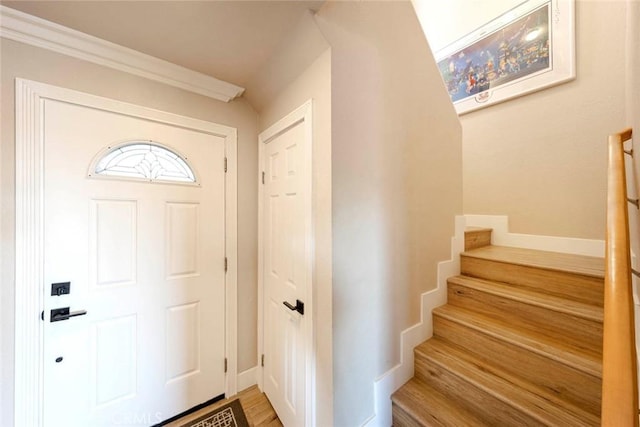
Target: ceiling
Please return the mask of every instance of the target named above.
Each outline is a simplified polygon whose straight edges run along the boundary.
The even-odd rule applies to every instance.
[[[161,1],[7,1],[1,0],[1,4],[150,55],[243,87],[270,57],[308,9],[317,11],[325,0],[254,1],[234,0],[189,1],[185,0]]]

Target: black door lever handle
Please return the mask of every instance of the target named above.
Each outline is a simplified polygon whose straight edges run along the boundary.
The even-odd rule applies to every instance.
[[[55,322],[65,320],[67,320],[72,317],[80,316],[88,314],[86,310],[81,310],[70,312],[69,306],[64,308],[52,309],[50,316],[50,322]]]
[[[301,300],[296,300],[296,305],[294,306],[288,302],[283,300],[283,304],[288,308],[293,311],[297,311],[302,315],[304,315],[304,304]]]

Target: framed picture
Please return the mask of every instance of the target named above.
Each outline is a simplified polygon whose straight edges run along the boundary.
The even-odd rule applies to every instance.
[[[462,114],[571,80],[575,78],[575,45],[574,0],[529,0],[437,52],[435,56],[441,75],[458,114]]]

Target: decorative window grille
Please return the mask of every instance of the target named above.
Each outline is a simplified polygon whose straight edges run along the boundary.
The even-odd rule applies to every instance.
[[[187,159],[168,148],[152,141],[130,141],[114,147],[110,147],[95,162],[88,175],[91,176],[116,177],[155,182],[197,183],[194,171],[187,163]]]

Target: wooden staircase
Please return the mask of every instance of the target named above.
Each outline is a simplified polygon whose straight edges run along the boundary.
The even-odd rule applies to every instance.
[[[465,236],[465,251],[461,256],[461,275],[448,279],[448,303],[433,312],[433,337],[415,348],[415,376],[392,396],[394,426],[595,426],[600,424],[602,345],[602,321],[604,261],[597,258],[490,245],[491,229],[469,229]]]

